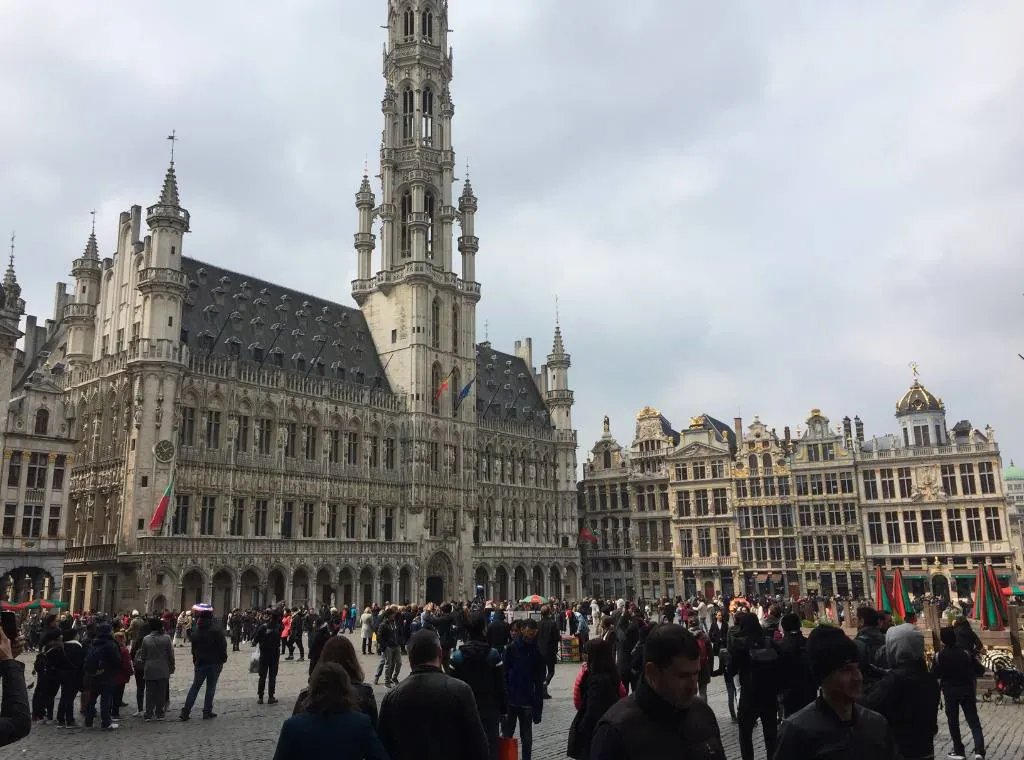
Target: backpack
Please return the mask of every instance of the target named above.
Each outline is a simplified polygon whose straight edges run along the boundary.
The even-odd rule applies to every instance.
[[[763,638],[760,642],[753,643],[749,651],[751,677],[754,684],[766,693],[778,693],[783,681],[780,671],[780,659],[779,652],[773,641]]]
[[[109,663],[108,648],[105,643],[94,643],[90,646],[84,661],[83,670],[86,675],[96,676],[104,673]]]

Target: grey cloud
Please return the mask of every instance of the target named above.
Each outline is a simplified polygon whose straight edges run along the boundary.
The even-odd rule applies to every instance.
[[[634,413],[649,402],[679,425],[701,410],[725,419],[756,414],[775,427],[800,425],[814,406],[833,418],[860,413],[872,433],[891,430],[893,405],[909,381],[908,360],[920,360],[928,387],[945,398],[952,418],[994,424],[1010,456],[1024,447],[1019,403],[1024,227],[1020,221],[1024,76],[1016,38],[1024,13],[1018,3],[738,4],[665,2],[453,0],[455,146],[460,163],[468,157],[480,203],[478,275],[484,289],[477,329],[502,347],[530,333],[538,360],[550,350],[555,291],[559,293],[583,451],[598,435],[605,412],[621,442],[632,439]],[[7,8],[0,36],[0,96],[9,115],[0,125],[0,229],[18,228],[18,271],[32,312],[47,314],[53,287],[85,243],[89,208],[98,208],[101,245],[109,251],[119,209],[154,201],[166,163],[164,136],[173,127],[181,134],[178,169],[183,199],[194,215],[189,254],[346,302],[353,270],[354,195],[365,154],[374,165],[379,139],[384,0],[304,0],[295,3],[179,2],[172,7],[104,0],[45,18],[28,3]]]

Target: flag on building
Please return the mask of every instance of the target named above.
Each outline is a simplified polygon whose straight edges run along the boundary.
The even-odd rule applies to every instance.
[[[173,475],[169,481],[167,486],[156,507],[149,525],[149,531],[159,531],[162,527],[168,511],[172,493],[173,493]]]
[[[444,378],[436,390],[434,397],[434,401],[438,401],[442,394],[449,386],[449,379],[451,372],[450,374]]]
[[[471,388],[476,378],[475,375],[462,389],[459,393],[457,399],[456,404],[456,408],[461,405],[462,401],[469,395]]]
[[[599,542],[599,534],[590,530],[588,527],[583,527],[579,535],[579,540],[583,542],[595,543],[595,544]]]

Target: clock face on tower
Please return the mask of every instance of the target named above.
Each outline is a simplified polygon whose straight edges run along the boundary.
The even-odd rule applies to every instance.
[[[175,445],[169,440],[164,439],[155,444],[154,451],[156,458],[159,462],[166,463],[170,461],[173,457],[175,452]]]

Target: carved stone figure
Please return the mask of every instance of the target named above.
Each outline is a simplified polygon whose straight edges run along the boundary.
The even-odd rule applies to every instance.
[[[609,418],[606,414],[603,419],[603,433],[606,435],[610,435],[610,422]]]
[[[287,446],[288,440],[288,432],[286,427],[282,425],[283,426],[279,426],[277,436],[277,448],[283,450]]]

